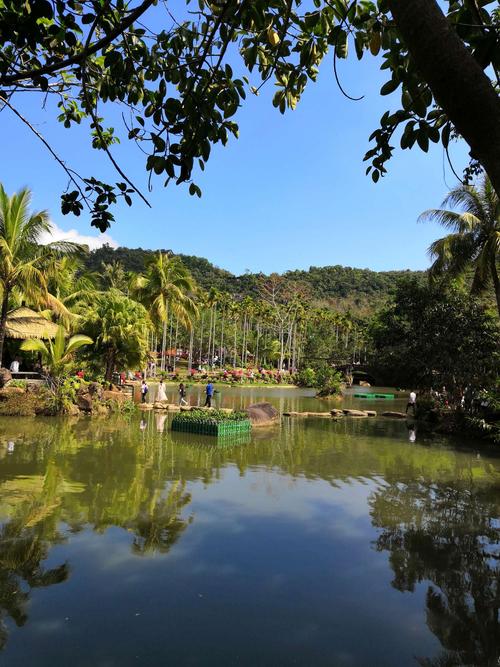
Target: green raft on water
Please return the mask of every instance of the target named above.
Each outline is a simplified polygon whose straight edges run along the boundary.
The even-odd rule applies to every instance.
[[[395,395],[393,394],[387,393],[356,393],[355,392],[354,397],[358,398],[371,399],[394,399]]]

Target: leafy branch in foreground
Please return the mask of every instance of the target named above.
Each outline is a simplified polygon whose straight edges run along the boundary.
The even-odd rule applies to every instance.
[[[155,175],[165,183],[188,184],[190,195],[201,196],[201,190],[193,180],[195,170],[204,169],[213,146],[239,134],[233,118],[249,90],[257,95],[263,84],[274,78],[277,89],[272,102],[281,112],[296,107],[309,81],[316,81],[320,62],[331,52],[337,83],[343,92],[337,61],[348,57],[353,48],[357,58],[382,56],[381,68],[390,75],[380,91],[382,95],[401,94],[395,109],[386,111],[371,138],[374,143],[364,158],[370,162],[366,170],[375,182],[384,175],[397,139],[403,150],[417,146],[424,151],[439,140],[447,151],[450,139],[461,135],[471,148],[470,176],[480,164],[487,172],[495,190],[500,193],[500,102],[498,96],[498,71],[500,67],[499,11],[467,0],[448,2],[446,15],[435,0],[380,0],[376,3],[365,0],[315,0],[307,12],[298,0],[227,0],[178,3],[175,8],[167,0],[158,6],[156,0],[127,3],[123,0],[60,0],[55,3],[44,0],[1,0],[0,11],[0,103],[9,108],[47,148],[67,174],[69,187],[62,197],[62,212],[78,215],[88,206],[93,225],[104,231],[114,221],[110,209],[120,198],[130,205],[134,196],[147,200],[114,156],[113,146],[123,139],[135,142],[144,155],[149,188]],[[58,155],[29,119],[22,114],[16,101],[25,93],[42,94],[43,104],[51,98],[59,122],[67,129],[83,123],[88,127],[92,148],[104,151],[120,178],[115,184],[80,174]],[[121,114],[124,124],[120,132],[104,118],[110,102]]]

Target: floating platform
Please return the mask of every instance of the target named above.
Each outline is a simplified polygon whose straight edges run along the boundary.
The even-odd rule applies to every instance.
[[[355,392],[354,397],[358,398],[369,399],[394,399],[396,395],[389,393],[356,393]]]
[[[173,418],[171,427],[172,431],[191,433],[214,436],[226,436],[247,433],[251,431],[251,423],[249,419],[234,421],[224,421],[220,422],[204,419],[192,419],[186,420],[180,415]]]

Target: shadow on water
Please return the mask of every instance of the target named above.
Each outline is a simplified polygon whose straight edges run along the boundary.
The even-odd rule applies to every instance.
[[[68,420],[2,420],[0,426],[0,641],[6,664],[26,664],[35,650],[40,664],[67,664],[67,658],[85,635],[92,637],[79,663],[134,664],[139,640],[144,663],[214,664],[457,665],[494,665],[500,654],[499,608],[500,604],[500,461],[472,450],[459,451],[446,440],[423,439],[410,423],[381,420],[284,420],[279,426],[255,431],[241,443],[169,432],[169,416],[149,413],[141,417]],[[59,618],[84,619],[65,630]],[[152,609],[142,625],[136,610]],[[221,626],[226,634],[223,641],[214,641]]]

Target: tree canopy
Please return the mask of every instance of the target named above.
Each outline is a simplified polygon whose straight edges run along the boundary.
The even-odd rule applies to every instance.
[[[358,60],[367,55],[378,56],[389,78],[380,91],[383,96],[399,92],[369,139],[374,143],[366,153],[367,171],[376,182],[384,174],[397,139],[403,150],[417,146],[427,152],[430,142],[441,142],[446,149],[451,137],[462,136],[472,149],[468,177],[483,167],[498,194],[500,188],[500,103],[497,86],[500,63],[499,12],[496,3],[461,0],[446,2],[446,14],[435,0],[377,0],[313,0],[312,4],[294,0],[216,0],[157,5],[157,1],[93,0],[1,0],[0,9],[0,103],[9,108],[42,141],[67,174],[70,186],[62,196],[62,212],[78,214],[87,206],[94,226],[106,230],[114,218],[109,208],[121,196],[130,205],[134,194],[147,200],[112,154],[113,145],[124,136],[142,148],[150,178],[157,174],[164,183],[188,183],[190,195],[202,195],[194,180],[197,169],[204,169],[213,146],[239,134],[234,116],[248,93],[255,93],[272,78],[278,87],[272,103],[282,112],[295,108],[308,82],[316,79],[320,63],[329,54],[333,57],[335,76],[342,91],[336,62],[354,52]],[[77,172],[78,165],[68,165],[17,106],[19,91],[54,97],[57,102],[57,119],[67,128],[83,123],[88,124],[92,147],[105,152],[116,170],[118,180],[112,184]],[[124,116],[124,131],[117,131],[106,119],[108,103],[113,103]]]

